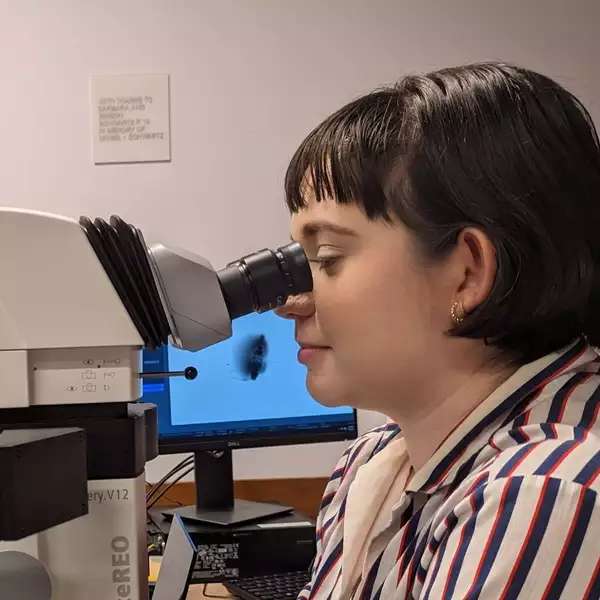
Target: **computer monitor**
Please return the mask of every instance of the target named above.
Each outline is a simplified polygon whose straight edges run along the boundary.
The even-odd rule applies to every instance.
[[[234,500],[233,489],[232,449],[349,440],[357,437],[357,412],[349,407],[326,408],[312,398],[306,388],[306,368],[297,361],[298,346],[294,339],[294,324],[270,312],[249,314],[234,320],[232,324],[233,334],[228,340],[194,353],[168,346],[152,351],[144,350],[144,372],[183,372],[191,366],[199,373],[193,380],[185,377],[145,377],[143,381],[144,401],[156,404],[158,408],[160,454],[194,452],[197,505],[175,511],[185,518],[224,525],[236,524],[288,511],[292,508]]]

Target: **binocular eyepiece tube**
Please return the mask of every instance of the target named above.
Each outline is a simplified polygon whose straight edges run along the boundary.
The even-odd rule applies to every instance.
[[[308,261],[300,244],[295,241],[274,251],[265,249],[249,255],[229,264],[217,274],[231,319],[253,312],[264,312],[283,305],[288,297],[312,290],[312,277]]]
[[[82,216],[79,222],[88,239],[143,340],[145,346],[152,349],[167,343],[170,335],[174,334],[167,310],[159,292],[147,246],[141,231],[116,216],[111,216],[108,222],[100,218],[92,220]],[[264,249],[234,261],[215,273],[230,320],[254,312],[264,312],[286,303],[287,297],[311,291],[313,282],[309,263],[300,244],[293,242],[276,250]]]

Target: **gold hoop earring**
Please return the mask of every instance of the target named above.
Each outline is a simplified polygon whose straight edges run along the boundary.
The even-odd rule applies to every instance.
[[[455,301],[452,305],[450,311],[450,315],[452,320],[455,325],[460,325],[464,320],[465,316],[465,312],[462,303]]]

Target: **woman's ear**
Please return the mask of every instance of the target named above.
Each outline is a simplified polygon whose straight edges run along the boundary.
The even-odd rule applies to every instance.
[[[497,269],[496,253],[494,245],[486,234],[481,230],[474,227],[467,227],[461,231],[457,240],[455,256],[459,262],[461,271],[461,281],[456,291],[456,300],[461,303],[465,313],[469,314],[473,311],[488,298],[495,280]]]

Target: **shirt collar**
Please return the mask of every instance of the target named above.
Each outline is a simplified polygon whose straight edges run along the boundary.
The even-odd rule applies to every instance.
[[[406,492],[423,492],[430,495],[453,482],[458,478],[462,479],[470,470],[478,453],[487,443],[490,437],[506,418],[536,391],[557,377],[595,359],[598,355],[587,343],[585,338],[581,337],[566,348],[552,353],[521,367],[470,413],[446,439],[422,468],[415,473],[406,488]]]

